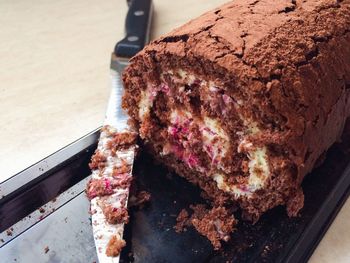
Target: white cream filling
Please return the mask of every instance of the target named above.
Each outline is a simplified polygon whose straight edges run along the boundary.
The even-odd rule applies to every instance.
[[[153,105],[152,95],[148,88],[147,90],[141,90],[141,97],[138,107],[139,105],[139,116],[140,120],[142,120],[146,117],[145,116],[149,114],[150,110]]]
[[[218,121],[209,117],[205,116],[202,121],[196,119],[195,121],[199,128],[201,133],[204,146],[204,150],[210,155],[213,161],[222,158],[224,158],[229,148],[229,138],[227,134],[221,127]],[[185,110],[173,110],[170,115],[170,122],[173,124],[178,124],[176,123],[182,124],[189,119],[193,120],[192,114]],[[218,162],[219,168],[224,169]]]
[[[188,83],[189,84],[195,83],[194,82],[196,78],[194,75],[190,74],[189,74],[185,71],[181,69],[180,68],[177,72],[181,79],[186,79],[187,77]],[[169,71],[167,72],[171,74],[172,75],[173,75],[173,71]]]
[[[189,112],[185,110],[180,111],[178,110],[173,110],[170,115],[170,121],[172,124],[181,123],[185,122],[186,119],[190,119],[192,118],[192,114]]]
[[[218,121],[214,119],[208,117],[204,117],[204,127],[208,127],[210,131],[206,130],[207,129],[202,129],[202,138],[205,146],[210,147],[213,152],[211,153],[212,155],[212,161],[214,161],[225,157],[229,148],[229,138],[227,134],[221,127]],[[219,161],[218,165],[218,168],[224,170],[224,168]],[[207,150],[208,154],[210,153]]]
[[[255,151],[249,152],[248,157],[250,161],[248,164],[250,177],[249,175],[249,186],[253,188],[255,190],[254,191],[261,188],[264,184],[270,173],[268,162],[267,160],[266,147],[261,147],[263,148],[257,148]]]
[[[250,121],[251,122],[245,121],[245,123],[244,123],[247,128],[247,132],[250,134],[256,134],[261,131],[260,130],[258,127],[256,122]]]
[[[138,104],[139,110],[139,117],[141,121],[148,115],[153,105],[153,101],[156,95],[156,94],[152,94],[158,92],[157,91],[157,90],[153,91],[153,93],[150,87],[149,87],[145,90],[141,90],[140,100]],[[188,74],[184,71],[180,69],[177,72],[181,79],[182,80],[186,78],[187,78],[188,82],[188,84],[193,84],[196,78],[194,75]],[[174,72],[170,69],[167,73],[173,76],[174,76]],[[184,86],[183,86],[179,88],[179,92],[183,92],[185,88]],[[161,78],[163,75],[162,73]]]
[[[205,127],[207,127],[212,131],[218,135],[218,136],[228,142],[229,138],[227,134],[221,127],[221,126],[217,120],[208,117],[204,117],[204,123]],[[216,135],[213,135],[210,133],[207,135],[208,139],[212,140],[215,139]]]
[[[257,150],[249,152],[248,156],[249,160],[248,166],[249,168],[249,176],[247,184],[238,186],[234,185],[228,185],[225,181],[227,175],[220,174],[216,174],[212,177],[216,182],[219,189],[221,190],[235,195],[235,197],[248,196],[248,197],[257,190],[262,188],[270,174],[269,166],[267,160],[266,147],[255,149]]]

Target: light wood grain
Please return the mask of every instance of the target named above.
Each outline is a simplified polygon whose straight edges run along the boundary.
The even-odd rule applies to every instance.
[[[109,62],[110,54],[117,40],[123,36],[124,26],[124,18],[127,8],[125,1],[117,0],[94,1],[90,0],[62,0],[56,1],[34,0],[30,1],[22,0],[0,1],[0,118],[2,123],[0,133],[0,182],[100,126],[103,120],[109,89]],[[227,0],[179,0],[173,1],[155,0],[155,15],[152,31],[154,37],[166,32],[188,20],[226,1]],[[348,200],[309,262],[350,262],[350,204]]]

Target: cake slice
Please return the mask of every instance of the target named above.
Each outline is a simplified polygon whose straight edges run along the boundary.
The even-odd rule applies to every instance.
[[[311,0],[307,1],[267,0],[234,0],[195,19],[153,42],[132,59],[123,76],[126,91],[123,100],[123,107],[127,110],[147,149],[162,163],[204,190],[215,207],[237,204],[242,208],[244,218],[255,222],[266,211],[278,205],[285,205],[289,216],[296,216],[302,207],[304,198],[301,183],[305,175],[312,170],[318,159],[340,137],[345,122],[350,113],[350,1]]]

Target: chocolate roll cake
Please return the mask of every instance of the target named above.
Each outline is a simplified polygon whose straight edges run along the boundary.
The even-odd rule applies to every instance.
[[[262,213],[278,205],[286,205],[289,216],[295,216],[303,206],[303,195],[301,183],[305,175],[312,170],[320,156],[340,137],[346,120],[350,113],[350,1],[312,0],[305,1],[271,0],[235,0],[197,18],[154,41],[132,59],[123,76],[126,91],[123,100],[123,106],[131,117],[147,149],[160,161],[186,179],[202,188],[215,206],[228,206],[238,204],[241,208],[245,219],[256,221]]]

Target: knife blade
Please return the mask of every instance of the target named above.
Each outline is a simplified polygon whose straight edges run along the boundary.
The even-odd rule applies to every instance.
[[[110,69],[112,85],[103,128],[102,128],[97,149],[91,163],[92,173],[92,179],[87,187],[87,192],[88,196],[91,200],[91,207],[93,234],[98,258],[100,263],[105,263],[109,262],[118,263],[120,259],[120,250],[125,244],[123,237],[124,225],[128,219],[126,210],[129,193],[129,188],[132,175],[133,164],[137,147],[135,142],[136,134],[128,124],[128,117],[121,107],[121,103],[123,92],[123,87],[121,79],[121,75],[124,69],[127,65],[129,59],[143,49],[144,45],[148,43],[149,39],[150,29],[153,11],[152,0],[127,0],[129,8],[125,22],[126,32],[126,36],[116,44],[111,59],[111,64]]]

